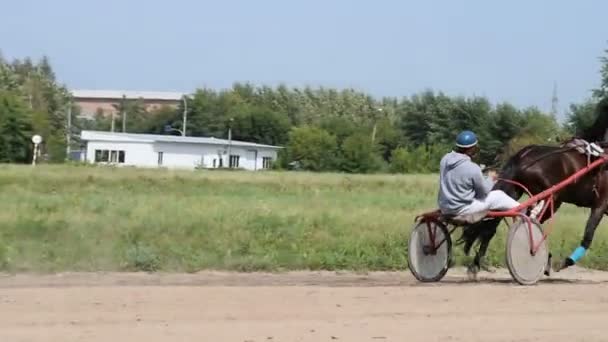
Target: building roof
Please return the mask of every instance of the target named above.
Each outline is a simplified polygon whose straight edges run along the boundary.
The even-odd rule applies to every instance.
[[[187,93],[175,92],[143,91],[113,90],[87,90],[78,89],[74,90],[71,90],[72,96],[76,98],[111,99],[120,99],[124,96],[128,99],[137,99],[142,98],[148,100],[170,100],[179,101]]]
[[[233,146],[279,149],[283,147],[278,146],[259,144],[248,142],[233,140],[230,142],[226,139],[221,139],[210,137],[197,137],[169,135],[148,134],[128,133],[123,133],[100,131],[93,131],[83,130],[81,133],[81,139],[87,141],[127,142],[153,142],[176,143],[201,144],[216,145],[228,145],[229,143]]]

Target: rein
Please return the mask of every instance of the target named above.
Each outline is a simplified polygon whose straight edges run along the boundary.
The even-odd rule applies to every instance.
[[[527,193],[529,197],[530,197],[534,196],[532,194],[527,187],[523,185],[523,184],[516,181],[511,180],[502,178],[496,178],[497,181],[501,181],[515,185],[520,187]]]
[[[573,150],[575,150],[580,146],[572,145],[568,145],[573,141],[571,140],[564,144],[564,145],[569,147],[563,147],[554,151],[549,152],[542,155],[536,158],[530,162],[520,168],[522,170],[527,168],[538,162],[543,159],[548,157],[554,154],[563,153]],[[529,189],[521,183],[513,180],[502,178],[497,177],[495,181],[501,181],[512,184],[521,188],[531,197],[533,196]],[[595,179],[593,189],[594,194],[599,197],[597,186],[597,178],[599,177],[599,173],[594,176]],[[591,155],[587,153],[587,168],[591,161]],[[605,164],[600,166],[600,172],[605,169]],[[600,143],[600,146],[604,147],[603,144]],[[529,152],[524,152],[523,156]],[[605,151],[603,154],[606,155]]]
[[[576,149],[576,147],[564,147],[557,150],[551,151],[541,155],[534,159],[530,162],[521,167],[520,169],[523,170],[544,159],[552,155],[560,153],[563,153]],[[483,172],[490,169],[496,169],[495,164],[484,168],[482,171]],[[529,151],[527,151],[523,153],[522,157],[526,155]]]
[[[564,147],[557,150],[548,152],[539,156],[531,161],[520,168],[522,170],[526,169],[536,163],[552,155],[557,154],[562,154],[569,151],[574,150],[577,148],[573,146],[569,147]]]

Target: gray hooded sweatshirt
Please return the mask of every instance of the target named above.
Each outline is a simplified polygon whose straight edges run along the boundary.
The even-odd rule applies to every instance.
[[[470,156],[452,151],[444,156],[441,160],[440,165],[440,187],[438,197],[438,205],[444,214],[456,214],[463,208],[473,202],[474,199],[483,200],[491,190],[494,184],[492,180],[487,178],[483,177],[480,166],[471,161]]]

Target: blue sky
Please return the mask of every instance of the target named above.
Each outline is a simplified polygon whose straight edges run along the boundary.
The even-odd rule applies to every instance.
[[[225,88],[238,81],[269,85],[351,87],[369,92],[375,96],[407,96],[428,88],[443,91],[451,95],[485,95],[493,102],[510,101],[519,106],[533,105],[549,111],[553,84],[557,82],[561,112],[569,103],[582,101],[599,82],[599,58],[608,46],[608,25],[605,24],[608,2],[600,0],[594,1],[539,0],[531,1],[487,1],[476,0],[446,1],[266,0],[250,1],[240,0],[205,1],[77,0],[4,0],[0,14],[0,49],[6,58],[48,55],[61,82],[72,88],[190,91],[197,87]]]

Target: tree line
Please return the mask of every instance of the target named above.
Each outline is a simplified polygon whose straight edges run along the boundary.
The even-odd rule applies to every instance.
[[[560,126],[554,117],[534,107],[519,108],[507,102],[493,104],[485,97],[449,96],[441,92],[427,90],[402,98],[386,97],[377,99],[367,93],[351,89],[311,88],[289,88],[283,84],[275,87],[238,83],[226,90],[198,89],[187,99],[188,118],[186,135],[226,138],[230,127],[233,139],[284,146],[276,163],[276,168],[357,173],[390,172],[399,173],[418,173],[437,172],[440,156],[449,151],[458,132],[467,129],[475,131],[482,142],[479,162],[488,165],[498,165],[516,150],[530,143],[556,144],[564,136],[589,126],[595,118],[594,105],[603,96],[608,85],[608,60],[602,58],[602,84],[585,103],[570,105],[566,124]],[[0,56],[0,162],[26,162],[31,160],[32,146],[30,138],[33,133],[42,135],[45,140],[42,152],[48,162],[65,161],[67,136],[72,136],[73,148],[79,149],[78,133],[83,129],[111,130],[111,117],[99,113],[91,120],[78,118],[79,108],[71,104],[69,91],[57,82],[48,57],[34,63],[30,59],[7,61]],[[136,133],[175,134],[167,131],[166,126],[181,129],[183,105],[147,111],[140,100],[129,100],[118,103],[116,109],[126,115],[126,132]],[[66,114],[72,110],[72,131],[67,131]],[[121,123],[116,124],[116,131],[122,131]]]

